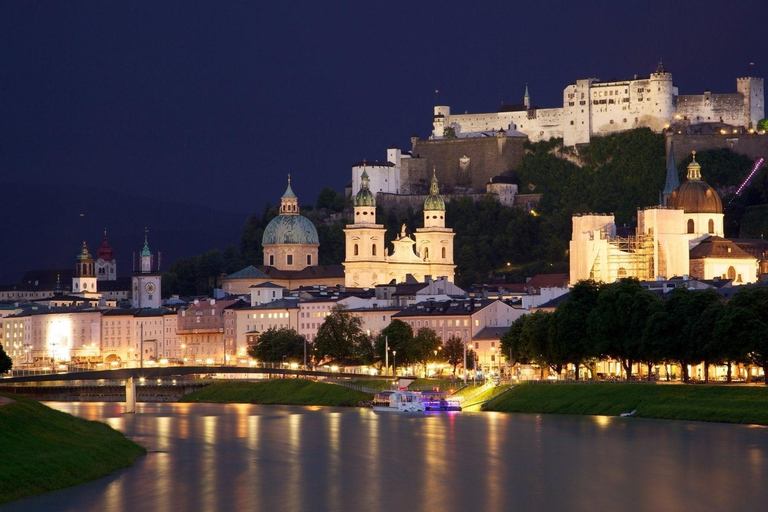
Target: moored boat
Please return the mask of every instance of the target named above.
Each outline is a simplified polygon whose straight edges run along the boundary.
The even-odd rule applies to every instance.
[[[459,401],[445,398],[444,394],[436,393],[424,394],[420,392],[404,390],[386,391],[378,394],[374,397],[373,404],[374,411],[381,412],[416,412],[439,411],[461,411],[461,407]]]

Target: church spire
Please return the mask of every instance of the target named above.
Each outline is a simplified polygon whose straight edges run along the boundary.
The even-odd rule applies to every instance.
[[[528,84],[526,83],[525,91],[524,96],[524,105],[526,109],[530,109],[530,97],[528,89]]]
[[[674,155],[674,142],[670,140],[668,151],[666,170],[666,176],[665,187],[662,196],[662,203],[665,207],[668,199],[672,192],[680,186],[677,168]]]

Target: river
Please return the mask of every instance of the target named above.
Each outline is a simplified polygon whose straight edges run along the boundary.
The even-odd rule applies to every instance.
[[[80,486],[9,504],[2,511],[193,511],[197,510],[338,511],[633,510],[705,510],[710,511],[761,510],[768,498],[768,429],[761,427],[623,418],[480,413],[441,413],[415,416],[350,408],[163,403],[138,403],[136,415],[123,414],[123,404],[59,402],[46,404],[87,419],[104,421],[148,448],[149,453],[130,468]]]

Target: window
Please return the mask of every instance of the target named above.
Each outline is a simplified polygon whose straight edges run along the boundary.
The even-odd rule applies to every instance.
[[[371,252],[372,250],[372,255],[375,256],[377,255],[377,249],[376,244],[373,244],[372,247]]]
[[[307,261],[307,266],[311,266],[312,264],[312,255],[310,254],[308,254],[306,259]]]
[[[358,256],[359,252],[359,249],[358,244],[354,244],[354,256]]]
[[[708,224],[708,233],[713,234],[714,232],[714,223],[713,219],[709,219]]]
[[[695,228],[694,221],[693,219],[689,219],[687,223],[687,232],[689,233],[693,233],[695,232],[694,229]]]
[[[274,255],[269,255],[269,266],[274,266]]]
[[[446,249],[444,246],[442,249],[442,258],[445,259],[446,257]]]
[[[286,261],[287,265],[292,266],[293,264],[293,255],[290,254],[286,256]]]

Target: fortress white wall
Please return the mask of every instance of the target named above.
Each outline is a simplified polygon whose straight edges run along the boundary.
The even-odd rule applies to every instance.
[[[590,142],[591,136],[600,136],[646,126],[657,133],[663,131],[674,121],[685,120],[692,124],[720,122],[736,126],[754,127],[765,115],[763,78],[737,78],[737,92],[728,94],[712,94],[708,91],[701,95],[678,96],[678,89],[673,84],[672,75],[662,70],[646,78],[609,82],[601,82],[592,78],[579,80],[563,89],[563,108],[531,109],[506,112],[452,114],[449,106],[435,106],[432,138],[443,138],[445,128],[453,128],[457,135],[493,131],[515,129],[527,135],[532,142],[562,137],[566,146]]]

